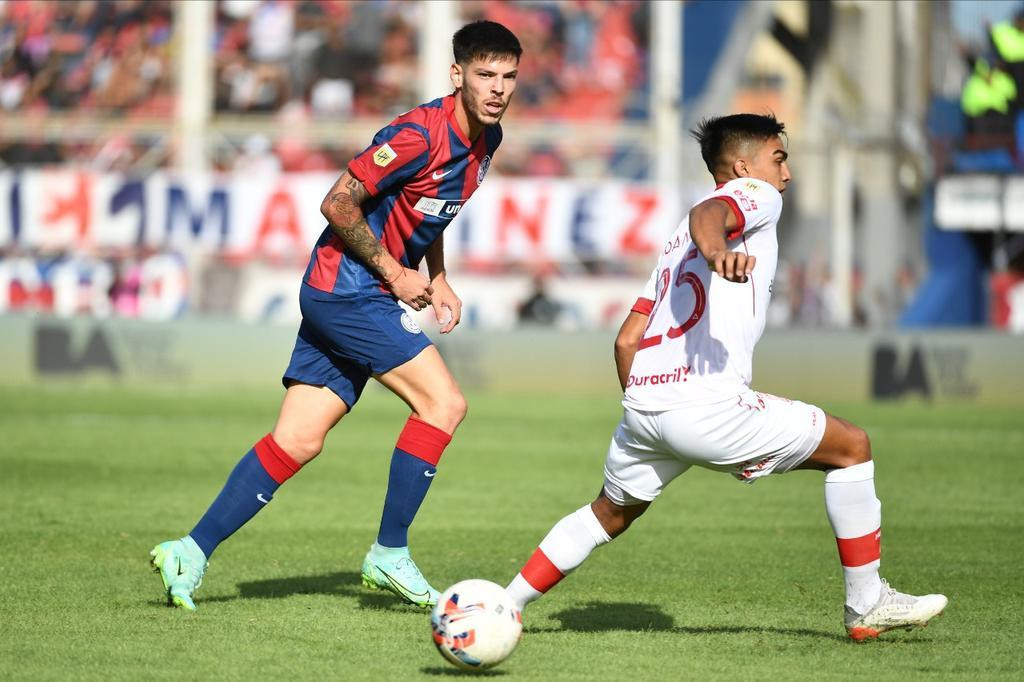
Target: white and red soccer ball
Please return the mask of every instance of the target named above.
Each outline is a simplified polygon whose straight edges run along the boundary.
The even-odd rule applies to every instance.
[[[431,614],[433,640],[438,650],[446,660],[463,669],[477,670],[493,667],[508,657],[518,644],[522,631],[521,614],[515,603],[503,588],[493,582],[471,578],[452,585],[441,595]]]

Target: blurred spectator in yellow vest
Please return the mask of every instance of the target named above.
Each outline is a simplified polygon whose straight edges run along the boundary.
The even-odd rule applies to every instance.
[[[1012,20],[1007,20],[993,25],[990,30],[990,37],[996,55],[1002,63],[1001,67],[1007,71],[1013,78],[1018,88],[1024,87],[1024,9],[1020,9]]]
[[[990,136],[1008,136],[1013,134],[1013,118],[1018,90],[1012,77],[1001,69],[992,67],[986,59],[979,57],[974,59],[972,72],[964,86],[961,96],[961,107],[966,117],[966,126],[968,134]]]

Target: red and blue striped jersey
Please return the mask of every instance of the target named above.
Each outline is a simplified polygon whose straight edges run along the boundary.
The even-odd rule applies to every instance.
[[[416,269],[428,248],[460,211],[463,205],[482,182],[502,137],[500,125],[488,126],[474,143],[464,135],[454,116],[455,95],[450,95],[422,105],[400,116],[376,134],[371,145],[349,163],[348,172],[363,184],[370,196],[361,206],[369,227],[393,257],[407,267]],[[345,253],[344,244],[328,225],[320,236],[313,250],[303,281],[320,290],[341,295],[349,295],[381,290],[381,279],[357,258]]]

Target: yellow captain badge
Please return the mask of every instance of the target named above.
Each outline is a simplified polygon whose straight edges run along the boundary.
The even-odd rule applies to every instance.
[[[374,163],[381,167],[386,167],[397,158],[397,154],[389,145],[385,143],[373,154]]]

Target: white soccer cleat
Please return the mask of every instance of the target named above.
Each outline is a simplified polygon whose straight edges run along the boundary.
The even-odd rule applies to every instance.
[[[940,594],[916,596],[901,593],[892,588],[883,578],[881,595],[877,603],[866,614],[860,614],[847,606],[845,614],[845,625],[850,638],[859,641],[876,638],[883,632],[895,629],[912,629],[916,627],[925,627],[932,618],[941,614],[949,602],[947,597]]]

